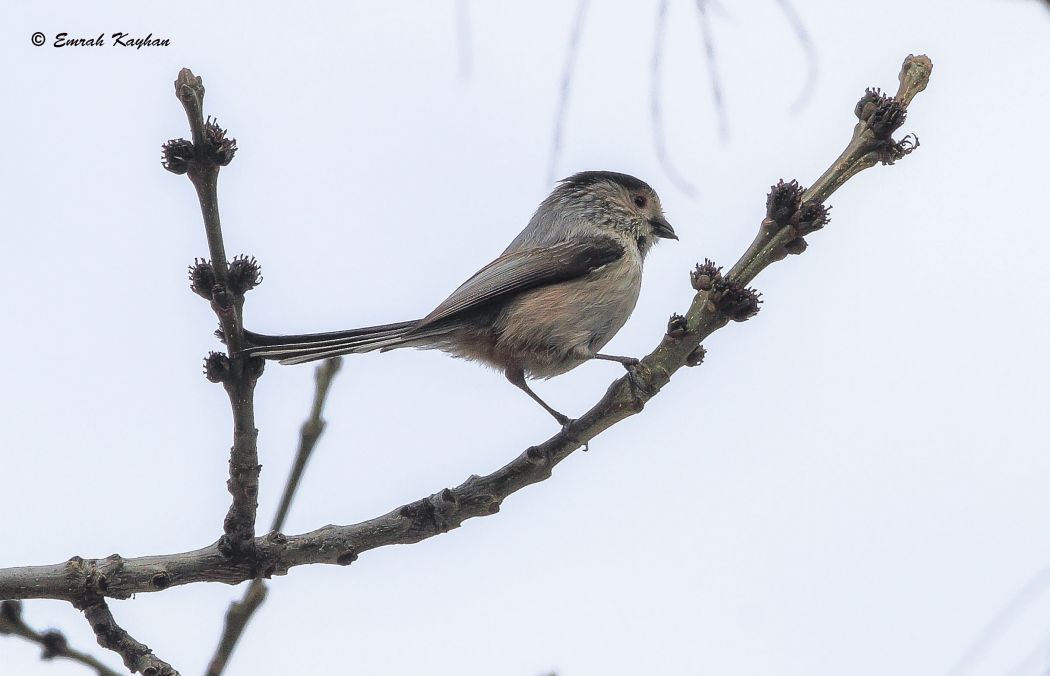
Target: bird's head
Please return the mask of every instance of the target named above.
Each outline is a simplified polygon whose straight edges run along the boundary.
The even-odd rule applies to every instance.
[[[609,230],[610,234],[626,236],[635,241],[643,257],[657,239],[679,239],[664,215],[659,196],[647,183],[627,174],[603,171],[587,171],[578,173],[563,180],[552,197],[559,196],[562,208],[576,210],[579,218],[584,219],[603,230]]]

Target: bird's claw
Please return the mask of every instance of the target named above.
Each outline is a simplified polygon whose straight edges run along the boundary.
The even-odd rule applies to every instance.
[[[563,423],[561,419],[558,421],[562,424],[561,433],[566,435],[579,443],[579,441],[571,432],[571,428],[577,421],[577,419],[567,417],[566,415],[561,417],[565,419]],[[582,450],[585,452],[589,450],[589,442],[584,441],[582,444]]]

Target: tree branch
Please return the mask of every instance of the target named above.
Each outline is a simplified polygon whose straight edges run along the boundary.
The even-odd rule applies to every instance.
[[[197,262],[191,269],[191,289],[209,301],[220,322],[228,354],[211,353],[206,362],[206,376],[214,382],[222,382],[230,400],[234,424],[233,445],[230,451],[228,488],[233,502],[224,521],[223,551],[232,558],[250,557],[255,528],[260,467],[258,459],[253,397],[255,384],[262,371],[262,361],[235,356],[243,344],[243,312],[244,294],[260,282],[259,269],[254,259],[240,257],[227,261],[218,210],[217,183],[220,168],[230,163],[237,149],[235,139],[226,139],[226,132],[214,120],[203,118],[203,101],[205,90],[201,79],[184,67],[175,82],[176,95],[185,109],[193,141],[181,139],[169,141],[164,147],[164,167],[176,174],[186,173],[195,188],[200,203],[211,260]]]
[[[299,485],[305,466],[326,426],[322,415],[324,406],[332,381],[342,364],[342,357],[337,357],[325,361],[315,369],[315,391],[310,413],[300,429],[300,439],[298,451],[284,489],[282,497],[271,527],[272,533],[282,530],[290,505]],[[206,672],[206,676],[220,676],[240,637],[252,616],[265,599],[268,591],[262,579],[256,578],[251,581],[241,600],[232,602],[227,612],[223,632],[219,644]]]
[[[171,665],[155,656],[149,648],[136,640],[116,623],[105,600],[99,596],[85,604],[75,604],[84,614],[96,636],[99,645],[120,654],[126,667],[133,673],[141,673],[145,676],[179,676],[179,674]]]
[[[870,89],[855,107],[859,121],[845,151],[809,190],[803,191],[795,182],[777,184],[767,199],[767,213],[751,246],[724,277],[712,263],[698,265],[691,278],[696,294],[686,315],[673,315],[659,345],[625,376],[613,382],[602,399],[579,419],[543,443],[529,448],[508,464],[485,477],[472,476],[458,487],[444,490],[364,522],[346,526],[329,525],[303,535],[287,536],[276,532],[254,539],[255,557],[251,561],[226,558],[217,543],[192,552],[125,559],[117,555],[99,560],[71,559],[65,563],[0,570],[0,598],[51,598],[75,600],[92,593],[118,598],[206,580],[234,584],[258,576],[282,575],[294,566],[314,563],[349,564],[365,551],[386,545],[414,543],[460,526],[467,519],[496,513],[505,498],[523,487],[550,477],[554,466],[609,427],[641,410],[682,366],[696,366],[703,358],[702,340],[732,320],[740,322],[757,312],[759,300],[754,292],[744,288],[764,267],[807,248],[805,237],[828,222],[822,201],[856,173],[877,163],[890,164],[911,152],[918,141],[894,141],[890,136],[903,123],[909,102],[929,81],[932,64],[926,56],[909,56],[903,64],[898,95],[892,99]]]
[[[0,606],[0,635],[15,635],[40,645],[42,650],[41,659],[48,660],[60,657],[75,661],[95,670],[98,676],[121,676],[117,672],[111,669],[91,655],[72,648],[63,634],[56,630],[38,632],[27,625],[21,615],[21,603],[17,601],[4,601]]]

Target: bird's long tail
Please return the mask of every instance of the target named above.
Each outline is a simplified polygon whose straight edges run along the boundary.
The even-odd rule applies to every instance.
[[[407,345],[406,334],[418,324],[419,320],[326,333],[274,336],[245,331],[245,338],[249,345],[241,354],[279,360],[283,364],[298,364],[346,354],[370,352],[374,350],[391,349]]]

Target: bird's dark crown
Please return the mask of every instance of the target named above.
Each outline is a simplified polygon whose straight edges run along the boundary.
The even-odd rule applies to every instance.
[[[607,171],[583,171],[575,174],[560,181],[562,185],[572,188],[586,188],[605,181],[611,182],[619,185],[631,192],[645,190],[652,191],[651,187],[642,180],[626,174]]]

